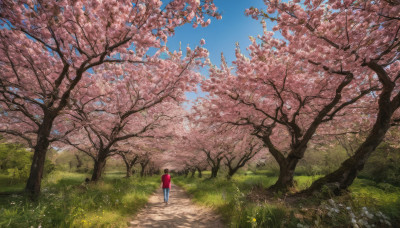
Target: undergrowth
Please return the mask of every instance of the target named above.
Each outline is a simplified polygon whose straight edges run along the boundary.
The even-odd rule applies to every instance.
[[[191,194],[194,201],[199,204],[210,207],[221,214],[226,223],[231,227],[398,227],[400,219],[400,188],[386,183],[377,183],[373,181],[362,179],[356,179],[348,193],[341,196],[331,196],[330,199],[313,197],[299,199],[294,202],[284,200],[283,194],[276,193],[269,199],[259,202],[251,202],[248,196],[252,194],[252,189],[265,189],[275,182],[277,178],[267,172],[248,172],[234,176],[231,182],[224,178],[208,179],[206,174],[205,178],[175,177],[173,182],[182,187]],[[318,176],[295,176],[297,190],[306,189]]]
[[[149,177],[143,178],[135,177],[128,179],[123,177],[124,173],[108,173],[101,181],[96,184],[92,183],[86,184],[83,180],[88,176],[84,174],[63,172],[55,172],[43,181],[41,194],[38,200],[33,202],[27,197],[22,195],[16,194],[5,196],[0,196],[0,227],[96,227],[126,227],[128,222],[136,212],[146,204],[148,197],[159,185],[157,177]],[[3,191],[4,187],[0,187],[0,191]]]

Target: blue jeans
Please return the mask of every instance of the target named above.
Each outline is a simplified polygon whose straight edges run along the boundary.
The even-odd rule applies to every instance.
[[[163,188],[164,196],[164,202],[168,202],[170,189],[168,188]]]

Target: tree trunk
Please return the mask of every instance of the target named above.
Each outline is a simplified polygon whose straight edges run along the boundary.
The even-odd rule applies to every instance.
[[[293,182],[294,172],[298,162],[303,157],[306,150],[307,146],[306,142],[303,142],[303,145],[298,145],[290,151],[290,152],[286,158],[279,150],[278,151],[272,143],[268,135],[262,138],[264,143],[268,148],[271,154],[279,165],[280,171],[278,179],[275,184],[269,187],[269,190],[276,191],[274,192],[281,191],[286,192],[289,188],[293,186]]]
[[[39,195],[41,186],[41,181],[43,174],[46,155],[48,147],[50,143],[49,141],[49,137],[53,122],[54,118],[49,117],[45,114],[42,125],[39,127],[38,136],[36,144],[34,148],[34,153],[29,177],[26,184],[25,191],[35,198]]]
[[[131,161],[128,161],[128,159],[126,155],[123,152],[118,154],[123,158],[123,160],[126,166],[126,178],[127,178],[131,177],[133,173],[132,168],[135,165],[138,158],[137,154]]]
[[[303,192],[310,193],[321,190],[323,186],[327,186],[330,190],[336,194],[340,194],[341,190],[347,189],[353,182],[357,175],[363,168],[370,155],[383,140],[385,135],[388,130],[390,126],[390,118],[387,118],[387,121],[377,122],[370,134],[361,146],[356,150],[355,154],[346,160],[341,164],[340,168],[329,174],[317,180],[307,189]]]
[[[126,177],[129,178],[131,176],[132,172],[132,167],[129,163],[126,157],[127,156],[121,155],[121,158],[122,156],[124,162],[126,166]]]
[[[146,165],[147,167],[148,162],[141,162],[140,165],[141,165],[141,169],[140,176],[143,177],[145,173]]]
[[[78,169],[82,167],[83,163],[80,158],[76,153],[75,156],[77,160],[78,164],[77,162],[76,168]]]
[[[209,178],[216,178],[219,170],[221,161],[224,158],[216,158],[215,161],[212,160],[210,156],[209,157],[209,161],[212,161],[208,163],[211,165],[211,177]]]
[[[229,159],[226,157],[225,156],[226,161],[225,165],[229,168],[228,169],[227,179],[230,180],[235,173],[239,170],[239,168],[243,167],[246,162],[241,159],[236,166],[234,166],[232,165],[234,158],[230,159]]]
[[[143,177],[144,176],[145,166],[141,165],[141,167],[140,176]]]
[[[216,178],[220,167],[218,166],[220,165],[216,166],[215,166],[211,168],[211,178]]]
[[[25,190],[30,194],[35,197],[39,196],[41,185],[41,181],[44,169],[45,159],[47,150],[49,143],[47,139],[41,140],[34,149],[34,153],[31,167],[30,172],[29,178],[28,178]]]
[[[199,168],[197,168],[198,174],[198,178],[202,178],[202,170]]]
[[[280,171],[278,179],[275,184],[269,187],[270,190],[277,191],[287,191],[291,186],[292,188],[294,184],[293,180],[295,169],[299,160],[298,158],[289,155],[284,161],[284,162],[279,163],[280,169]]]
[[[239,168],[238,167],[236,168],[232,168],[228,166],[229,171],[228,172],[227,179],[230,180],[234,174],[238,171]]]
[[[129,164],[127,165],[126,166],[126,176],[127,178],[131,177],[132,173],[132,168]]]
[[[191,168],[191,178],[193,178],[195,174],[196,170],[194,167],[192,170]]]
[[[94,182],[98,181],[101,177],[105,167],[106,163],[106,156],[99,156],[97,160],[95,160],[93,173],[91,179],[91,181],[95,181]]]
[[[314,182],[308,189],[303,192],[307,193],[311,193],[315,191],[321,190],[323,186],[327,186],[330,190],[336,194],[340,194],[341,190],[346,189],[352,184],[357,175],[363,168],[370,155],[383,140],[386,133],[390,127],[390,123],[393,113],[400,107],[400,93],[396,94],[391,102],[392,93],[395,85],[390,79],[384,69],[375,62],[371,62],[367,65],[377,73],[379,79],[383,86],[383,90],[379,96],[379,109],[377,117],[373,127],[369,135],[356,151],[354,155],[349,158],[342,163],[339,169]]]

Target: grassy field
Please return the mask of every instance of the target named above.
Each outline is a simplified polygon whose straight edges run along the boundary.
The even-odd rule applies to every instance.
[[[9,179],[5,176],[0,176],[0,227],[37,227],[40,225],[43,227],[126,227],[128,222],[134,215],[134,214],[146,204],[148,197],[159,185],[159,177],[149,177],[145,178],[133,177],[129,179],[124,178],[124,173],[114,172],[106,173],[102,181],[96,184],[85,184],[84,179],[89,175],[83,174],[56,171],[44,179],[42,186],[42,194],[36,202],[33,202],[26,197],[18,194],[6,195],[4,193],[23,190],[24,183],[15,183],[7,187]]]
[[[234,176],[231,182],[221,178],[211,180],[207,178],[207,171],[204,178],[177,177],[173,179],[175,183],[181,186],[192,195],[194,202],[213,208],[222,215],[227,224],[233,227],[373,227],[398,227],[400,219],[400,188],[384,183],[379,184],[369,180],[357,179],[348,193],[338,197],[332,197],[327,200],[321,200],[317,197],[304,199],[298,198],[294,201],[290,200],[281,200],[282,195],[278,194],[258,202],[249,199],[254,199],[253,195],[256,190],[266,188],[275,182],[277,178],[267,171],[259,171],[255,173],[249,172]],[[296,176],[297,189],[303,189],[310,185],[319,176]]]
[[[280,193],[266,197],[258,201],[253,199],[260,199],[258,194],[277,180],[273,172],[263,170],[254,172],[243,172],[234,176],[232,180],[228,181],[224,178],[208,179],[209,174],[207,171],[202,179],[179,176],[173,178],[173,182],[181,186],[191,195],[196,203],[215,209],[231,227],[364,227],[400,227],[400,188],[386,183],[377,183],[373,181],[364,179],[357,179],[350,189],[349,193],[338,197],[321,200],[317,196],[305,199],[283,200],[284,196]],[[128,221],[132,219],[136,212],[146,204],[148,197],[159,185],[159,176],[142,178],[136,177],[128,179],[123,177],[124,173],[113,171],[107,172],[102,181],[96,184],[87,184],[83,182],[87,174],[56,171],[44,179],[40,198],[34,202],[22,195],[9,193],[24,189],[24,183],[10,183],[10,178],[4,175],[0,176],[0,227],[126,227]],[[318,176],[303,176],[295,176],[297,190],[303,189],[310,185]]]

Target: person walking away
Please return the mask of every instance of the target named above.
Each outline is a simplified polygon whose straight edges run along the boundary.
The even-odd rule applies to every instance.
[[[161,185],[163,189],[164,197],[164,203],[167,204],[168,204],[169,195],[171,187],[171,177],[168,173],[169,171],[168,169],[164,169],[164,175],[162,175],[161,180]]]

